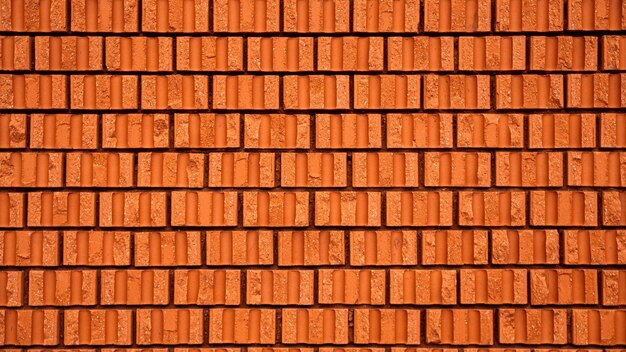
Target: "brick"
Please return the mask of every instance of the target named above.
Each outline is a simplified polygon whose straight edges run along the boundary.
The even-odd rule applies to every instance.
[[[209,5],[209,0],[193,0],[182,4],[178,1],[168,0],[164,3],[156,0],[147,0],[142,2],[142,31],[147,32],[205,32],[209,30],[209,17],[206,10]]]
[[[626,187],[626,153],[618,152],[586,152],[572,151],[567,153],[568,159],[568,185],[572,186],[619,187]]]
[[[24,148],[26,145],[26,115],[20,114],[0,114],[0,149],[15,148]],[[30,115],[31,121],[31,126],[35,123],[37,115]]]
[[[201,265],[201,243],[200,232],[184,231],[178,231],[176,232],[140,232],[134,233],[134,265],[138,267],[153,266],[180,266]]]
[[[0,194],[0,226],[4,227],[17,228],[22,227],[24,218],[23,214],[24,212],[24,193],[8,193],[4,192]]]
[[[235,37],[192,37],[176,37],[176,69],[179,71],[241,71],[243,68],[243,38]]]
[[[559,152],[496,152],[496,186],[521,187],[559,187],[563,186],[563,154]],[[569,172],[568,177],[571,177],[572,169],[572,162],[568,159]]]
[[[391,191],[386,193],[386,226],[448,226],[452,225],[452,193],[448,191],[437,192],[411,191]]]
[[[271,75],[259,76],[246,75],[232,76],[227,76],[217,75],[213,76],[212,99],[212,108],[229,110],[240,109],[251,109],[255,110],[270,109],[279,109],[279,77]]]
[[[30,147],[38,149],[97,149],[98,119],[97,115],[85,114],[33,114],[30,118]],[[11,125],[11,130],[12,140],[18,141],[25,137],[19,132],[17,125],[17,118],[13,116],[14,121]]]
[[[352,153],[352,178],[354,187],[418,187],[418,161],[419,157],[417,153]]]
[[[459,224],[462,226],[523,226],[526,222],[526,202],[524,192],[516,191],[495,191],[479,192],[465,191],[459,193]]]
[[[537,31],[546,32],[559,31],[563,30],[564,17],[563,8],[564,10],[563,0],[549,0],[545,2],[538,0],[533,0],[521,2],[513,0],[497,0],[495,5],[496,7],[496,31]]]
[[[318,303],[323,304],[352,304],[385,305],[385,291],[386,283],[384,270],[342,269],[320,269],[318,272],[319,278]]]
[[[457,303],[456,293],[457,289],[456,274],[456,270],[420,270],[390,269],[390,304],[397,304],[425,305],[442,304],[447,305]]]
[[[530,271],[530,288],[531,304],[536,305],[550,305],[554,304],[561,305],[584,304],[598,304],[598,275],[596,270],[584,269],[579,270],[565,269],[536,269]]]
[[[203,311],[200,309],[138,309],[136,323],[136,341],[138,345],[159,344],[171,345],[190,344],[199,344],[203,342]]]
[[[142,76],[141,81],[142,89],[141,104],[142,108],[147,109],[208,109],[208,77],[199,75],[160,75],[158,76]]]
[[[492,250],[491,263],[498,265],[507,265],[554,264],[559,264],[559,256],[560,250],[559,233],[555,230],[493,230],[491,234],[491,246]]]
[[[106,69],[110,71],[172,71],[172,39],[163,37],[105,37],[106,56],[105,61]]]
[[[244,119],[244,142],[245,148],[261,148],[284,149],[302,149],[309,148],[310,142],[310,119],[308,115],[299,114],[245,114]]]
[[[218,304],[235,305],[240,304],[240,270],[203,270],[176,270],[174,276],[174,304],[181,305],[193,304],[194,305],[211,305]]]
[[[253,0],[242,0],[238,2],[234,2],[226,0],[213,0],[213,24],[215,32],[277,32],[279,29],[279,19],[280,5],[279,0],[268,0],[261,3]],[[204,9],[207,9],[205,4]]]
[[[607,306],[622,305],[626,304],[626,271],[622,270],[602,270],[602,305]]]
[[[606,35],[601,38],[602,44],[602,59],[601,68],[607,70],[626,70],[626,36],[620,35]]]
[[[39,345],[50,346],[59,344],[59,333],[58,329],[59,321],[59,311],[50,309],[42,310],[0,310],[0,320],[3,324],[3,333],[0,337],[0,343],[6,346],[15,345],[20,346]]]
[[[529,142],[529,148],[533,149],[538,148],[591,148],[596,146],[596,116],[593,114],[530,114],[528,118]]]
[[[177,191],[171,193],[171,226],[235,226],[237,223],[237,216],[238,212],[237,207],[238,201],[236,192],[219,192],[199,191],[195,192],[181,191]]]
[[[343,231],[280,231],[278,234],[278,266],[303,266],[326,265],[341,265],[345,264],[345,255],[344,235]]]
[[[527,289],[527,270],[523,269],[461,269],[459,282],[460,288],[460,304],[487,304],[491,305],[514,304],[528,304]]]
[[[309,200],[310,196],[308,192],[244,192],[243,197],[243,225],[246,227],[267,226],[272,227],[303,227],[309,225]]]
[[[317,38],[318,59],[317,64],[317,70],[322,71],[383,71],[384,45],[384,39],[381,37],[351,37],[321,37]],[[304,67],[293,67],[303,71],[312,70],[312,65]],[[299,60],[307,62],[306,58]],[[300,52],[304,51],[300,48]]]
[[[65,165],[65,185],[69,187],[129,187],[133,186],[134,175],[134,158],[132,153],[84,153],[78,152],[76,153],[67,153]]]
[[[488,232],[484,230],[425,230],[421,235],[422,265],[479,265],[488,263]]]
[[[583,37],[561,36],[554,37],[532,36],[530,44],[530,70],[555,71],[593,71],[597,70],[597,61],[598,46],[596,37],[587,36]]]
[[[210,266],[220,265],[270,265],[274,263],[273,255],[274,251],[273,233],[270,231],[252,231],[206,231],[206,264]]]
[[[50,75],[28,74],[16,75],[0,74],[0,108],[5,109],[63,109],[67,108],[66,102],[67,89],[65,75]]]
[[[420,3],[416,0],[406,0],[398,4],[392,0],[376,0],[372,2],[365,0],[356,0],[354,3],[353,22],[354,32],[417,32],[420,19]]]
[[[327,344],[344,345],[348,343],[348,309],[330,308],[321,309],[285,308],[282,311],[282,326],[281,341],[286,344]]]
[[[313,304],[314,294],[314,271],[310,270],[248,270],[246,275],[247,279],[246,286],[247,292],[246,294],[247,298],[246,303],[252,305],[257,305],[261,304],[266,305],[309,305]]]
[[[380,114],[317,114],[315,117],[315,139],[316,147],[322,149],[347,149],[378,148],[382,148],[382,120]]]
[[[626,337],[622,328],[626,319],[626,310],[606,309],[572,309],[572,344],[577,345],[584,345],[588,344],[610,346],[624,344],[626,343]]]
[[[452,114],[409,114],[387,114],[386,137],[387,135],[387,148],[409,148],[413,149],[418,148],[451,148],[453,140],[452,133]]]
[[[0,153],[0,162],[1,168],[0,183],[0,187],[60,187],[62,182],[62,167],[63,157],[61,153],[34,153],[24,152]]]
[[[96,280],[96,270],[31,270],[29,273],[29,306],[43,306],[96,305],[96,293],[97,289]]]
[[[348,75],[301,75],[295,76],[289,75],[283,77],[283,101],[286,109],[302,110],[303,109],[346,109],[350,107],[350,80]]]
[[[626,147],[626,123],[626,114],[605,113],[600,115],[600,120],[601,126],[600,135],[601,147],[606,148],[614,147],[621,148]]]
[[[169,146],[169,137],[168,132],[170,127],[169,122],[169,117],[165,114],[140,114],[104,114],[102,117],[102,147],[106,149],[115,148],[164,148]]]
[[[67,30],[66,25],[66,16],[67,10],[65,1],[54,0],[44,4],[34,1],[27,1],[16,3],[7,1],[2,4],[4,11],[0,17],[1,21],[0,30],[5,31],[50,32],[55,32]]]
[[[169,303],[169,295],[168,291],[169,283],[168,270],[120,270],[102,270],[100,275],[100,281],[101,285],[100,290],[100,304],[105,305],[165,305]]]
[[[591,2],[587,2],[580,0],[568,1],[568,29],[573,30],[617,30],[626,29],[626,24],[620,16],[621,13],[626,13],[626,4],[617,2],[602,0]]]
[[[532,191],[530,194],[530,225],[565,226],[595,226],[597,223],[597,193],[586,191],[581,192],[571,191]]]
[[[459,63],[459,69],[465,71],[521,71],[526,69],[526,42],[524,36],[487,36],[485,37],[458,37]]]
[[[44,71],[49,70],[80,71],[91,71],[103,69],[102,56],[102,39],[94,36],[86,37],[67,36],[59,37],[40,36],[35,38],[34,44],[35,48],[35,69]]]
[[[490,85],[489,76],[483,75],[474,76],[458,75],[424,75],[424,109],[431,109],[445,110],[450,109],[486,109],[490,107]]]
[[[420,343],[420,311],[416,309],[355,309],[354,314],[354,343],[359,344],[397,344],[416,345]]]
[[[417,233],[414,231],[393,231],[379,230],[377,231],[351,231],[349,235],[350,239],[350,265],[354,266],[375,265],[379,266],[388,265],[416,265],[418,261],[417,258]]]
[[[275,330],[276,310],[267,309],[229,308],[216,308],[210,310],[209,339],[209,344],[273,344],[275,341]]]
[[[58,249],[59,235],[57,231],[0,231],[0,266],[18,266],[22,267],[33,266],[54,266],[58,265],[58,259],[59,247]]]
[[[87,109],[91,110],[98,109],[137,109],[138,83],[137,76],[125,75],[73,75],[71,78],[71,108],[76,109]]]
[[[0,273],[0,306],[5,307],[17,307],[22,306],[23,284],[23,272],[19,271],[4,271]]]
[[[306,3],[295,0],[285,0],[283,9],[284,13],[284,31],[305,33],[310,32],[336,32],[338,33],[350,31],[350,0],[312,0]]]
[[[424,5],[424,31],[429,32],[445,32],[449,31],[458,32],[484,32],[490,30],[491,14],[491,2],[487,0],[479,0],[469,4],[460,0],[445,1],[439,0],[425,0]]]
[[[520,114],[459,114],[457,117],[457,147],[462,148],[522,148],[524,145],[524,117]]]
[[[36,192],[28,193],[28,226],[40,227],[41,226],[61,226],[65,227],[88,226],[95,226],[95,194],[90,192],[51,192]]]
[[[564,233],[564,256],[563,263],[569,265],[579,265],[583,264],[592,265],[622,264],[626,263],[626,232],[622,230],[566,230]]]
[[[121,3],[114,0],[98,0],[98,2],[93,2],[86,0],[71,0],[71,27],[72,31],[85,32],[134,32],[138,30],[138,0],[122,0]]]
[[[203,149],[212,148],[232,148],[240,146],[240,140],[239,131],[240,129],[239,114],[206,114],[174,114],[174,144],[176,148],[199,148]]]
[[[381,75],[358,75],[354,76],[354,109],[415,109],[420,108],[420,91],[421,89],[420,76],[412,74],[404,75],[392,75],[385,74]]]
[[[253,72],[256,71],[271,72],[284,71],[294,72],[301,71],[313,71],[314,63],[314,38],[310,37],[275,37],[271,38],[259,37],[247,38],[247,46],[248,50],[247,55],[248,70]]]
[[[465,344],[488,345],[493,344],[493,312],[490,310],[468,309],[430,309],[426,311],[426,342],[433,344],[444,344],[461,345]]]
[[[594,74],[574,74],[568,75],[568,85],[567,89],[568,99],[568,107],[581,108],[603,108],[607,107],[616,108],[626,106],[626,91],[622,92],[620,87],[623,86],[626,79],[626,75],[618,74],[592,73]]]
[[[343,187],[347,186],[347,160],[346,153],[280,153],[281,169],[281,187]],[[269,179],[270,175],[264,178]]]
[[[165,192],[102,192],[99,197],[100,214],[99,219],[99,226],[104,227],[153,227],[166,225],[166,196]]]
[[[626,192],[608,191],[602,193],[602,208],[603,214],[602,223],[606,226],[622,226],[626,225]]]
[[[336,191],[332,192],[315,192],[315,226],[380,226],[381,222],[381,196],[380,192],[369,192]]]
[[[568,342],[567,332],[568,326],[567,311],[564,309],[533,309],[529,308],[525,309],[520,308],[518,309],[498,309],[499,319],[499,342],[503,344],[549,344],[562,345]]]
[[[30,49],[31,41],[30,37],[24,36],[0,36],[0,49],[2,53],[0,57],[2,58],[0,65],[0,69],[9,71],[14,70],[29,70],[31,63],[31,56]]]
[[[391,37],[387,38],[387,49],[388,69],[396,71],[452,71],[454,67],[454,37],[432,37],[418,36],[416,37]],[[370,67],[370,70],[375,69]]]
[[[70,266],[123,266],[130,265],[130,253],[131,249],[130,240],[130,232],[96,231],[63,231],[63,265]]]
[[[544,75],[524,74],[522,75],[500,75],[496,76],[496,109],[556,109],[564,107],[564,96],[563,75]]]
[[[64,344],[72,346],[75,345],[129,345],[133,342],[131,337],[132,331],[131,319],[132,314],[132,310],[110,310],[96,309],[92,310],[83,309],[79,310],[68,310],[64,311]]]
[[[234,153],[209,153],[209,170],[208,187],[257,187],[270,188],[275,186],[275,153],[258,153],[236,152]]]
[[[201,188],[204,184],[204,180],[205,164],[204,155],[199,153],[138,153],[138,172],[137,187],[172,187]]]
[[[444,153],[432,152],[426,152],[424,157],[425,175],[425,186],[450,187],[489,187],[491,183],[491,155],[487,153],[459,152]]]

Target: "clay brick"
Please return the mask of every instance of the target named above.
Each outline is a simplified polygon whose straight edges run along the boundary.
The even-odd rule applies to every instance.
[[[3,12],[0,16],[0,30],[5,31],[50,32],[66,31],[66,16],[67,10],[65,1],[55,0],[41,4],[40,2],[31,0],[16,2],[4,0],[2,3]]]
[[[166,196],[165,192],[102,192],[99,198],[100,211],[99,224],[102,227],[145,227],[166,226]]]
[[[69,187],[129,187],[133,186],[134,160],[133,154],[129,153],[88,153],[67,153],[65,165],[65,185]]]
[[[275,343],[275,331],[276,311],[271,309],[225,308],[227,309],[218,308],[209,310],[210,317],[209,330],[209,344],[271,344]]]
[[[588,36],[583,37],[561,36],[554,37],[536,36],[530,38],[530,70],[555,71],[567,71],[571,70],[580,71],[593,71],[597,70],[597,59],[598,49],[597,38]]]
[[[30,116],[30,147],[40,149],[96,149],[97,145],[98,125],[98,119],[97,115],[85,114],[34,114]],[[19,117],[13,117],[10,126],[10,131],[11,141],[22,141],[25,137],[18,128]]]
[[[626,192],[608,191],[602,193],[602,204],[603,216],[602,223],[606,226],[622,226],[626,225]]]
[[[347,174],[346,169],[347,165],[346,158],[346,153],[283,153],[280,155],[281,165],[281,187],[345,187],[347,184]]]
[[[457,147],[462,148],[522,148],[524,145],[524,117],[520,114],[459,114],[457,117]]]
[[[290,75],[283,78],[284,91],[283,98],[284,104],[286,109],[346,109],[350,107],[350,80],[348,75],[338,75],[334,76],[328,75],[304,75],[292,76]]]
[[[496,109],[552,109],[564,107],[564,96],[563,75],[545,75],[523,74],[521,75],[500,75],[496,76]]]
[[[386,265],[416,265],[418,261],[417,258],[417,233],[414,231],[380,231],[351,231],[349,235],[350,239],[350,265],[354,266],[375,265],[379,266]]]
[[[240,304],[240,270],[206,270],[176,270],[174,277],[174,304],[181,305],[193,304],[194,305],[212,305],[217,304],[236,305]]]
[[[247,294],[246,292],[247,299],[246,303],[252,305],[309,305],[313,304],[314,294],[314,270],[247,270]]]
[[[255,110],[268,109],[279,109],[279,77],[274,75],[256,76],[248,75],[228,76],[217,75],[213,76],[212,99],[212,108],[229,110],[238,109],[251,109]]]
[[[102,55],[102,38],[93,36],[87,37],[66,36],[60,37],[38,36],[34,40],[35,50],[35,69],[44,71],[49,70],[84,71],[103,70]]]
[[[419,305],[448,304],[457,304],[456,293],[457,289],[456,274],[456,270],[418,270],[390,269],[390,304],[415,304]]]
[[[622,35],[606,35],[601,38],[602,42],[602,59],[601,68],[605,70],[626,70],[626,36]]]
[[[427,230],[422,232],[421,236],[422,250],[422,265],[479,265],[488,263],[488,232],[484,230]]]
[[[520,71],[526,69],[526,41],[524,36],[488,36],[484,37],[458,37],[459,63],[459,70],[468,71]]]
[[[60,226],[64,227],[87,226],[95,226],[95,194],[90,192],[33,192],[28,194],[28,226]]]
[[[418,153],[352,153],[352,178],[354,187],[418,187]]]
[[[138,29],[138,0],[124,0],[120,1],[112,0],[99,0],[95,2],[87,0],[71,0],[71,27],[72,31],[85,32],[136,32]]]
[[[0,267],[5,266],[54,266],[58,265],[58,240],[59,234],[55,231],[0,231]]]
[[[323,304],[352,304],[385,305],[385,289],[386,285],[385,274],[385,270],[374,270],[350,269],[346,270],[336,269],[319,269],[319,285],[318,303]]]
[[[63,265],[72,266],[123,266],[130,265],[130,232],[89,231],[63,231]]]
[[[452,192],[446,191],[439,192],[411,191],[391,191],[386,193],[386,226],[452,226]]]
[[[199,153],[138,153],[138,174],[137,187],[173,187],[200,188],[203,186],[205,169],[204,160],[204,155]]]
[[[164,148],[169,146],[169,117],[165,114],[137,114],[104,114],[102,117],[102,147],[107,149],[112,148]]]
[[[598,221],[597,216],[597,195],[595,192],[585,191],[578,192],[574,191],[532,191],[530,194],[530,225],[549,226],[596,226]]]
[[[286,71],[294,72],[301,71],[313,71],[314,63],[313,59],[314,47],[314,38],[310,37],[297,37],[293,38],[281,37],[265,38],[267,37],[253,37],[247,39],[247,62],[249,71],[261,71],[265,72]],[[318,38],[319,41],[324,38]]]
[[[626,304],[626,271],[622,270],[602,270],[602,304],[605,306],[622,305]]]
[[[237,206],[238,202],[236,192],[219,192],[199,191],[195,192],[187,191],[177,191],[171,193],[171,226],[235,226],[237,223]]]
[[[425,177],[425,186],[448,187],[489,187],[491,183],[491,153],[459,152],[442,153],[434,152],[428,152],[424,154]]]
[[[426,342],[434,344],[444,344],[461,345],[465,344],[488,345],[493,344],[493,314],[492,310],[467,309],[430,309],[426,311]]]
[[[232,148],[240,146],[240,123],[238,114],[174,114],[174,144],[176,148]]]
[[[496,0],[496,31],[536,31],[547,32],[563,30],[564,15],[563,10],[564,9],[563,0],[550,0],[546,1],[536,0],[523,1],[507,0]]]
[[[348,309],[335,309],[331,308],[319,309],[304,309],[284,308],[282,311],[282,328],[281,341],[286,344],[327,344],[344,345],[348,343]]]
[[[581,152],[573,151],[568,153],[568,185],[572,186],[619,187],[626,187],[626,153],[618,152]]]
[[[0,74],[0,108],[5,109],[63,109],[67,108],[66,102],[67,89],[65,76],[61,75],[50,75],[28,74],[15,75],[7,74]]]
[[[245,148],[261,148],[284,149],[302,149],[309,148],[310,142],[310,119],[308,115],[298,114],[246,114],[244,117],[244,140]]]
[[[487,304],[491,305],[514,304],[528,304],[527,289],[527,270],[523,269],[460,269],[460,304]]]
[[[465,191],[459,193],[459,224],[462,226],[523,226],[526,222],[526,202],[524,192],[516,191],[493,191],[479,192]]]
[[[275,168],[275,153],[258,153],[237,152],[233,153],[209,153],[209,170],[208,187],[274,187],[275,182],[274,178]]]
[[[273,255],[274,251],[273,233],[270,231],[206,231],[206,264],[210,266],[219,265],[270,265],[274,263]]]
[[[23,226],[24,215],[23,217],[24,209],[24,193],[8,193],[4,192],[0,194],[0,226],[3,227],[18,228]]]
[[[158,76],[142,76],[141,81],[142,88],[141,105],[144,109],[208,109],[208,77],[199,75],[160,75]]]
[[[508,265],[515,264],[519,265],[542,264],[559,264],[559,256],[560,250],[559,233],[555,230],[493,230],[491,234],[491,242],[492,252],[491,263],[498,265]]]
[[[358,75],[354,76],[354,108],[359,109],[415,109],[420,108],[420,88],[421,90],[420,76],[412,74],[404,75],[384,75]]]
[[[194,0],[183,2],[175,0],[157,1],[159,0],[145,0],[141,2],[142,4],[142,31],[147,32],[205,32],[209,30],[209,18],[207,10],[209,6],[209,0]]]
[[[496,185],[510,187],[561,187],[563,184],[563,154],[559,152],[496,152]],[[568,158],[569,172],[568,177],[571,177],[572,169],[572,163]]]
[[[420,2],[417,0],[406,0],[399,3],[392,0],[377,0],[373,1],[361,0],[356,0],[354,3],[353,22],[354,32],[417,32],[420,19]]]
[[[31,41],[30,37],[24,36],[0,36],[0,69],[9,71],[14,70],[29,70],[31,63],[31,56],[30,49]]]
[[[617,108],[626,106],[626,90],[622,91],[621,87],[626,83],[626,75],[618,74],[595,73],[591,74],[574,74],[568,75],[568,86],[567,90],[568,98],[568,107],[581,108]]]
[[[243,68],[243,38],[235,37],[176,37],[176,69],[179,71],[241,71]]]
[[[188,344],[199,344],[203,342],[203,311],[200,309],[138,309],[136,323],[136,341],[138,345],[159,344],[171,345]]]
[[[282,231],[278,233],[278,266],[303,266],[326,265],[341,265],[345,264],[345,254],[344,235],[343,231]]]
[[[600,137],[601,147],[606,148],[614,147],[621,148],[626,147],[626,114],[604,113],[600,115],[601,128]]]
[[[279,0],[268,0],[261,2],[250,0],[242,0],[235,2],[224,0],[213,0],[214,32],[277,32],[279,29],[279,20],[280,4]],[[203,9],[206,10],[206,5]]]
[[[16,152],[8,153],[0,153],[0,187],[60,187],[62,182],[62,165],[63,158],[61,153],[40,153]]]
[[[590,2],[580,0],[568,1],[568,29],[573,30],[619,30],[626,29],[626,21],[619,15],[626,12],[626,3],[616,1],[598,0]]]
[[[446,0],[424,0],[424,31],[429,32],[484,32],[490,30],[491,14],[491,2],[487,0],[480,0],[470,3],[460,0],[444,1]]]
[[[50,306],[96,305],[96,270],[48,270],[44,271],[38,270],[31,270],[29,273],[29,300],[28,304],[31,306]]]
[[[132,342],[132,310],[108,310],[98,309],[90,310],[84,309],[82,310],[68,310],[64,311],[64,327],[63,329],[65,345],[130,345]]]
[[[100,304],[105,305],[165,305],[169,303],[169,279],[167,270],[102,270],[100,280],[101,285],[100,292]]]
[[[58,329],[59,319],[59,311],[47,309],[43,310],[0,310],[0,320],[3,325],[3,334],[0,334],[0,343],[6,346],[15,345],[19,346],[40,345],[50,346],[59,344],[59,333]]]
[[[0,274],[0,307],[17,307],[22,306],[23,284],[23,271],[2,271]]]
[[[106,69],[110,71],[172,71],[172,39],[163,37],[105,37],[106,57]]]
[[[176,232],[140,232],[134,233],[134,265],[138,267],[151,266],[174,266],[178,267],[182,266],[201,265],[201,243],[200,232],[184,231],[178,231]]]
[[[137,109],[137,76],[125,75],[73,75],[71,78],[71,108],[78,109],[97,109],[101,110],[118,109]]]
[[[531,149],[536,148],[591,148],[596,146],[596,116],[592,114],[532,114],[528,116],[529,146]]]
[[[20,114],[0,114],[0,149],[15,148],[24,148],[26,145],[26,115]],[[30,115],[31,126],[33,126],[37,119],[36,114]]]
[[[604,309],[572,309],[572,343],[575,345],[586,345],[588,344],[609,346],[626,344],[626,335],[623,328],[626,320],[626,310]]]
[[[338,33],[350,31],[350,0],[311,0],[307,2],[303,2],[296,0],[284,0],[283,10],[284,12],[284,32],[298,32],[302,33],[311,32]]]
[[[596,270],[582,269],[584,270],[558,269],[549,270],[545,269],[538,269],[534,270],[530,270],[530,283],[531,305],[546,305],[551,304],[561,305],[584,304],[598,304],[598,275]]]
[[[268,192],[244,192],[243,197],[243,225],[246,227],[266,226],[273,227],[301,227],[309,225],[309,200],[310,196],[308,192]]]
[[[384,43],[383,37],[351,37],[321,37],[317,38],[318,57],[317,66],[317,70],[322,71],[383,71]],[[311,68],[304,68],[300,67],[299,70],[311,70]]]
[[[419,114],[387,114],[387,123],[386,127],[387,145],[388,148],[451,148],[453,140],[452,133],[452,114]]]
[[[388,45],[387,49],[388,53],[388,66],[389,70],[400,71],[452,71],[454,68],[454,37],[430,37],[420,36],[418,37],[391,37],[387,38]]]
[[[382,120],[380,114],[317,114],[315,117],[315,135],[316,147],[322,149],[347,149],[380,148],[382,145]]]
[[[381,196],[380,192],[370,192],[335,191],[331,192],[315,192],[315,226],[381,226]]]
[[[499,342],[503,344],[551,344],[560,345],[568,343],[567,333],[568,327],[567,311],[564,309],[529,309],[499,309]]]
[[[420,311],[416,309],[355,309],[354,314],[354,343],[359,344],[399,344],[416,345],[420,343]]]
[[[592,265],[621,264],[626,264],[626,231],[622,230],[566,230],[564,233],[564,264],[571,265],[579,265],[583,264]]]
[[[490,107],[490,83],[489,76],[485,75],[470,76],[466,75],[424,75],[424,109],[431,109],[445,110],[450,109],[486,109]]]

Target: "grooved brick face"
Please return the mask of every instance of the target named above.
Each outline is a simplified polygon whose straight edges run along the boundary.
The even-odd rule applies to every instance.
[[[623,352],[626,345],[626,1],[613,0],[0,0],[0,346],[6,351],[153,352]]]

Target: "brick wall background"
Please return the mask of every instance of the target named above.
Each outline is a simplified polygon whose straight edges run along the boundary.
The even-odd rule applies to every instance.
[[[0,345],[2,349],[128,351],[278,352],[379,352],[576,350],[581,351],[626,351],[626,112],[626,2],[611,0],[0,0]]]

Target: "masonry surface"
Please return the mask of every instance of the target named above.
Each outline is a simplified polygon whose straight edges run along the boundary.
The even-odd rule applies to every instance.
[[[0,350],[122,352],[433,352],[626,351],[626,2],[617,0],[0,0]]]

